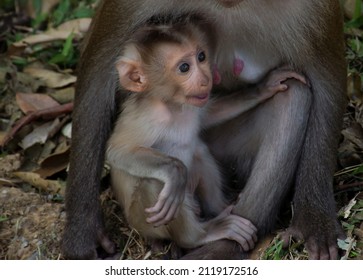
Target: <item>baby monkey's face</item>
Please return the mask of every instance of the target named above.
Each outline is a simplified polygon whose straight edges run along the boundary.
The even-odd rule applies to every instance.
[[[176,97],[179,102],[199,107],[202,107],[208,102],[213,83],[208,54],[208,51],[195,42],[189,42],[191,43],[181,45],[177,44],[171,44],[166,48],[163,49],[164,56],[166,65],[165,70],[170,79],[177,87]]]

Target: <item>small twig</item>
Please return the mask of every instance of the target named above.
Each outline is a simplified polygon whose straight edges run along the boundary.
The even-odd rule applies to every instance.
[[[345,174],[350,173],[356,169],[362,166],[362,164],[360,164],[356,165],[350,166],[338,171],[334,174],[334,177],[337,177]]]
[[[358,187],[363,187],[363,182],[356,182],[354,183],[339,185],[335,187],[336,191],[344,191],[352,189],[356,189]]]
[[[4,178],[0,178],[0,186],[15,186],[16,184],[12,181],[8,180]]]
[[[131,240],[134,239],[133,236],[133,234],[135,230],[133,229],[132,229],[130,234],[125,245],[121,254],[120,260],[123,260],[125,257],[126,252],[129,247],[130,243],[131,245]]]
[[[20,119],[14,126],[7,134],[4,138],[2,142],[0,143],[0,147],[4,147],[16,134],[21,128],[30,123],[40,118],[47,120],[49,119],[53,119],[64,114],[68,114],[72,112],[73,110],[73,102],[72,102],[70,103],[69,103],[53,107],[40,110],[32,112]]]

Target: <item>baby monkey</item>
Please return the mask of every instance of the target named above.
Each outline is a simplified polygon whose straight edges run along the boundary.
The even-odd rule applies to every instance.
[[[285,91],[288,86],[282,82],[291,78],[307,83],[304,77],[290,70],[280,69],[274,71],[258,86],[209,102],[213,82],[210,63],[212,55],[208,36],[197,22],[187,21],[168,25],[150,25],[140,28],[126,44],[116,66],[121,87],[130,92],[120,114],[108,143],[106,157],[111,166],[111,171],[113,190],[117,199],[122,204],[128,223],[146,238],[172,240],[182,248],[193,248],[218,239],[229,239],[237,241],[245,251],[252,249],[257,240],[256,227],[245,218],[231,214],[232,206],[227,204],[223,195],[221,174],[218,165],[199,136],[201,129],[226,121],[250,109],[279,92]]]

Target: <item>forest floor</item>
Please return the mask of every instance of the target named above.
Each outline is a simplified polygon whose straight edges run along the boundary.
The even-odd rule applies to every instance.
[[[74,84],[77,76],[76,65],[79,55],[78,48],[91,21],[97,0],[72,1],[68,0],[46,0],[42,6],[34,6],[30,4],[40,1],[23,1],[3,0],[0,5],[0,33],[0,143],[7,141],[0,151],[0,259],[62,259],[60,247],[65,220],[64,197],[69,156],[72,101],[74,97]],[[348,64],[348,87],[347,96],[348,104],[344,118],[337,158],[336,172],[334,178],[334,192],[337,204],[337,215],[347,235],[347,239],[339,241],[343,259],[363,259],[363,73],[363,27],[362,7],[354,1],[345,0],[346,21],[345,25],[347,46],[346,53]],[[171,244],[165,244],[164,249],[156,253],[152,251],[149,245],[137,232],[129,228],[122,215],[122,211],[114,199],[108,185],[108,169],[105,165],[101,200],[107,231],[117,246],[117,254],[112,258],[125,259],[163,259],[170,258]],[[283,230],[287,223],[281,223],[280,228],[259,242],[257,247],[251,254],[251,259],[307,259],[307,254],[302,242],[291,242],[289,248],[283,248],[277,234]],[[53,119],[44,119],[35,114],[55,107],[60,108],[63,114]],[[282,217],[289,216],[289,204]]]

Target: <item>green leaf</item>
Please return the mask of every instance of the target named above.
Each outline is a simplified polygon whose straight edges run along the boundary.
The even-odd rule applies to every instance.
[[[355,8],[354,19],[356,19],[360,17],[362,17],[362,0],[356,0],[355,4]]]
[[[32,26],[34,29],[38,29],[39,26],[48,19],[48,14],[44,13],[45,14],[39,13],[33,21],[32,19]]]
[[[35,10],[37,16],[40,16],[41,15],[42,5],[43,3],[42,2],[44,1],[40,0],[33,0],[32,3],[33,6]]]
[[[363,165],[362,165],[358,167],[353,171],[352,175],[356,175],[361,174],[363,173]]]
[[[66,14],[70,11],[71,7],[71,3],[70,0],[62,0],[57,8],[52,15],[54,24],[56,26],[62,23],[66,17]]]
[[[71,33],[67,38],[65,42],[63,47],[62,54],[63,55],[66,57],[73,53],[73,43],[74,33]]]
[[[49,63],[54,64],[60,64],[67,65],[75,63],[74,61],[75,51],[73,44],[74,33],[71,33],[67,38],[62,47],[62,51],[53,56],[50,60]]]
[[[3,222],[8,220],[9,219],[5,216],[0,216],[0,222]]]
[[[93,16],[94,14],[94,10],[92,8],[83,6],[74,10],[73,15],[74,18],[89,18]]]
[[[28,60],[26,58],[20,57],[13,57],[12,60],[13,63],[18,66],[24,66],[28,64]]]

